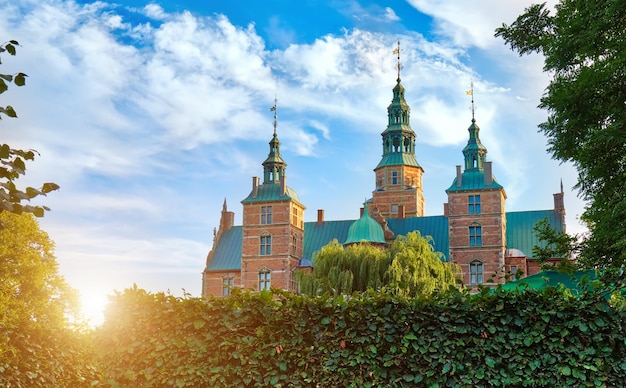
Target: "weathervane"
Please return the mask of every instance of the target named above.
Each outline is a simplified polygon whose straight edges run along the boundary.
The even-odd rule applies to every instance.
[[[274,135],[276,135],[277,123],[277,99],[275,95],[274,104],[270,109],[270,111],[274,112],[273,119],[274,117],[274,124],[273,122],[274,130]]]
[[[471,81],[471,89],[466,91],[466,95],[470,95],[471,97],[471,106],[472,118],[472,122],[475,122],[475,108],[474,93],[473,78]]]
[[[393,50],[393,54],[397,54],[397,72],[398,76],[397,78],[397,82],[400,82],[400,72],[401,68],[400,55],[400,41],[398,38],[397,46],[398,47]]]

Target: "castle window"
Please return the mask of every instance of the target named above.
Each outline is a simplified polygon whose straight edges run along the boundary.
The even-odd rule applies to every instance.
[[[271,284],[271,272],[269,268],[264,268],[259,271],[259,291],[268,290],[270,290]]]
[[[397,185],[398,183],[398,172],[392,172],[392,185]]]
[[[478,224],[473,224],[469,226],[469,245],[472,246],[482,246],[482,227]]]
[[[295,206],[293,209],[292,224],[297,226],[298,224],[297,219],[298,221],[298,210]]]
[[[271,255],[271,236],[261,236],[260,239],[260,255]]]
[[[223,296],[226,296],[231,295],[232,289],[234,285],[234,277],[232,276],[225,276],[223,279]]]
[[[510,273],[510,281],[514,281],[517,280],[517,275],[518,267],[515,265],[511,265]]]
[[[272,206],[262,206],[261,209],[261,224],[271,224],[272,222]]]
[[[481,212],[480,197],[480,195],[470,195],[468,199],[469,205],[469,214],[480,214]]]
[[[391,207],[391,213],[397,214],[399,208],[397,204],[392,204]]]
[[[476,260],[474,261],[473,261],[469,264],[470,268],[470,284],[482,284],[483,282],[483,263],[477,260]]]

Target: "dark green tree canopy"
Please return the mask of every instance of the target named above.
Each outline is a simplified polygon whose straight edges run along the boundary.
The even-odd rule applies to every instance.
[[[550,151],[555,159],[574,164],[579,173],[577,185],[581,196],[589,202],[582,218],[590,232],[581,245],[580,261],[584,266],[618,267],[626,263],[626,127],[626,2],[618,0],[561,0],[552,13],[543,3],[531,6],[510,25],[504,24],[494,33],[521,55],[533,52],[542,53],[545,58],[544,71],[553,76],[539,105],[549,113],[548,120],[540,125],[540,129],[547,137]]]

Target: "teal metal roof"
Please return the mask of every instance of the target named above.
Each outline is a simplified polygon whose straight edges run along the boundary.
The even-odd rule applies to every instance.
[[[561,221],[561,217],[555,210],[538,210],[532,211],[506,212],[506,218],[507,224],[506,232],[507,248],[513,248],[518,249],[525,253],[527,257],[532,257],[532,251],[534,246],[540,246],[540,242],[536,232],[534,230],[534,226],[540,221],[547,218],[550,224],[554,228],[558,231],[563,231],[563,225]]]
[[[359,220],[357,220],[350,225],[348,232],[348,236],[344,243],[345,244],[364,242],[378,243],[385,244],[384,231],[380,224],[369,215],[365,205],[363,214]]]
[[[585,271],[576,271],[572,274],[563,273],[556,271],[545,271],[514,281],[502,285],[502,288],[506,290],[522,290],[527,288],[530,289],[540,290],[549,287],[555,287],[562,285],[567,289],[571,290],[582,291],[582,288],[580,284],[583,277],[585,277],[589,280],[593,280],[597,278],[595,270],[589,270]]]
[[[553,210],[540,210],[534,211],[506,212],[507,222],[507,248],[519,249],[528,256],[532,255],[532,247],[539,244],[539,240],[533,229],[535,224],[547,217],[551,225],[559,231],[563,231],[560,215]],[[430,216],[426,217],[416,217],[401,219],[387,219],[389,229],[396,235],[405,235],[412,231],[419,230],[422,236],[433,236],[434,251],[442,252],[447,262],[449,255],[449,239],[448,218],[444,216]],[[304,222],[304,240],[303,259],[313,261],[313,254],[335,238],[340,242],[347,240],[350,227],[356,220],[342,220],[342,221]],[[235,226],[228,231],[224,232],[215,249],[212,260],[207,266],[206,270],[239,270],[241,266],[241,256],[242,234],[241,226]]]
[[[286,200],[290,199],[300,204],[301,203],[297,194],[293,189],[287,187],[285,195],[281,195],[281,183],[265,183],[258,186],[257,194],[256,197],[253,197],[253,191],[243,200],[240,203],[263,202],[278,201],[282,200]]]
[[[401,219],[387,219],[389,229],[393,231],[396,236],[401,235],[405,236],[410,232],[418,230],[423,237],[428,236],[433,237],[433,245],[435,251],[443,253],[444,257],[444,261],[448,261],[449,253],[449,239],[448,218],[444,216],[429,216],[425,217],[416,217]]]
[[[473,190],[484,189],[502,189],[503,187],[496,181],[495,176],[491,185],[486,185],[484,181],[484,172],[479,170],[473,170],[469,171],[467,170],[462,173],[462,185],[457,187],[457,178],[454,179],[452,184],[446,191],[446,193],[450,192],[459,191]]]
[[[418,163],[416,159],[414,154],[407,153],[401,152],[393,152],[383,156],[381,160],[377,166],[376,166],[375,170],[385,166],[404,165],[419,167],[421,167]]]
[[[342,220],[340,221],[325,221],[321,223],[313,222],[305,222],[304,227],[304,241],[303,258],[313,262],[313,257],[314,253],[320,250],[324,246],[329,243],[334,239],[336,239],[340,242],[345,241],[348,235],[348,231],[350,226],[355,220]]]
[[[214,248],[214,253],[211,262],[207,263],[206,269],[215,271],[224,270],[241,270],[242,240],[242,226],[234,226],[229,230],[223,232],[218,244]]]

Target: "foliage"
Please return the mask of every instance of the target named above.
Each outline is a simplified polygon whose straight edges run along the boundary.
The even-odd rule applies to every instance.
[[[77,312],[78,306],[75,292],[58,272],[58,265],[53,254],[53,243],[45,232],[40,230],[34,217],[29,214],[18,215],[8,212],[0,212],[0,297],[0,385],[7,387],[52,386],[85,386],[97,377],[94,365],[89,361],[94,359],[90,350],[89,337],[70,325],[70,318]]]
[[[135,287],[116,294],[108,307],[105,322],[97,333],[96,342],[109,385],[115,387],[137,386],[148,387],[173,386],[308,387],[497,386],[610,386],[623,379],[626,371],[625,312],[609,307],[602,292],[590,290],[576,298],[554,287],[539,291],[509,291],[484,289],[476,296],[453,288],[447,293],[435,292],[430,297],[407,298],[385,293],[367,292],[360,295],[310,298],[275,290],[253,294],[236,290],[229,298],[178,298],[160,293],[150,294]]]
[[[34,160],[36,151],[32,150],[28,150],[16,149],[7,144],[0,144],[0,212],[7,211],[19,214],[23,212],[27,213],[31,213],[39,217],[44,216],[44,211],[50,209],[44,206],[21,205],[25,201],[29,201],[38,196],[43,196],[52,191],[56,190],[60,187],[54,183],[44,183],[40,189],[27,186],[25,190],[21,190],[16,187],[15,182],[20,176],[25,174],[26,166],[24,161]],[[12,83],[18,86],[24,86],[26,76],[24,73],[10,74],[0,74],[0,95],[8,90],[8,84]],[[7,53],[14,56],[16,52],[17,41],[12,40],[8,42],[0,45],[0,54]],[[3,114],[9,117],[17,118],[17,113],[11,105],[0,106],[0,120]]]
[[[421,295],[430,295],[436,290],[444,290],[455,285],[458,269],[454,264],[444,262],[442,253],[434,251],[432,236],[422,237],[417,231],[408,233],[407,236],[398,236],[388,250],[390,261],[386,274],[389,289],[396,294],[413,297]]]
[[[402,236],[398,236],[387,250],[366,243],[350,245],[344,248],[336,239],[322,248],[314,257],[314,269],[312,273],[297,273],[301,292],[310,295],[329,293],[333,295],[349,295],[355,292],[363,292],[369,289],[376,290],[388,289],[397,294],[407,296],[428,295],[436,289],[446,289],[455,283],[455,268],[452,264],[441,262],[442,254],[434,251],[431,237],[423,238],[418,231]]]
[[[535,225],[534,229],[542,245],[537,245],[533,247],[533,255],[539,262],[542,270],[551,270],[555,269],[565,273],[571,273],[577,269],[577,265],[575,260],[579,252],[580,246],[577,236],[572,236],[562,231],[558,231],[554,229],[546,218]],[[556,266],[549,261],[554,258],[562,258]]]
[[[510,25],[503,24],[496,32],[510,47],[521,55],[533,52],[544,53],[544,70],[553,77],[539,106],[549,112],[548,120],[539,126],[548,139],[549,149],[556,160],[573,162],[579,173],[576,187],[589,203],[581,218],[588,226],[590,234],[580,246],[581,250],[579,261],[587,267],[619,267],[626,262],[626,192],[626,103],[626,2],[613,0],[559,0],[552,14],[543,3],[531,6]]]

